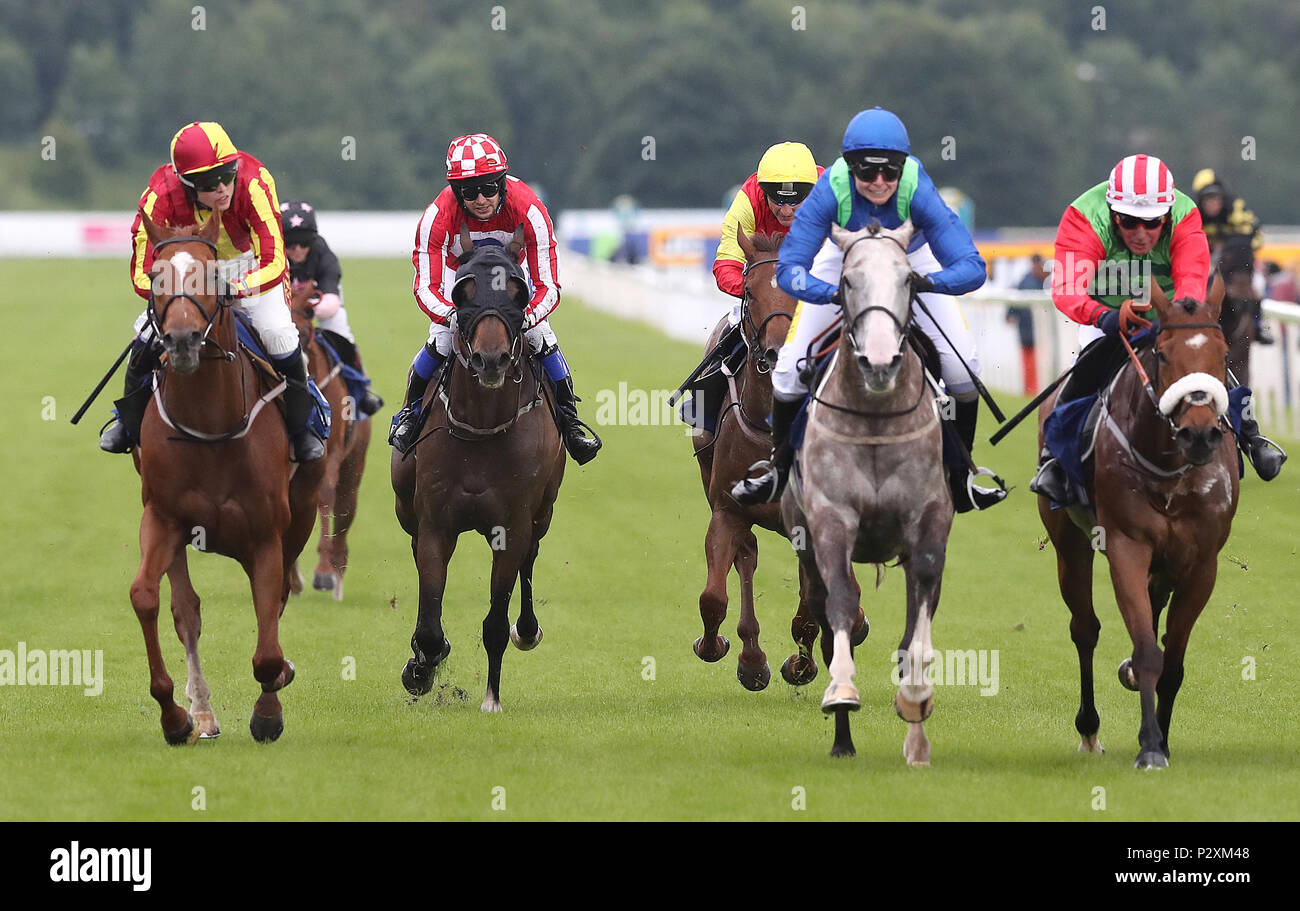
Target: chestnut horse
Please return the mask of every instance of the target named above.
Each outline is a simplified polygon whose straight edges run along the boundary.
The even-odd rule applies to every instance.
[[[303,351],[308,355],[308,371],[329,404],[333,418],[331,434],[326,447],[324,472],[319,494],[320,533],[317,547],[318,562],[314,571],[313,589],[330,592],[336,602],[343,600],[343,577],[348,565],[347,535],[355,518],[360,484],[372,431],[372,420],[359,420],[358,404],[350,397],[339,363],[331,364],[317,338],[314,323],[314,304],[319,299],[314,282],[309,282],[293,292],[291,310]]]
[[[740,578],[741,614],[736,629],[744,644],[737,664],[737,678],[748,691],[764,690],[770,679],[770,668],[759,642],[759,626],[754,607],[753,580],[758,554],[754,525],[789,537],[781,519],[779,502],[742,507],[730,496],[731,487],[746,475],[752,465],[770,454],[771,440],[767,419],[773,405],[770,374],[793,319],[794,302],[774,281],[777,256],[783,235],[746,235],[738,225],[737,240],[746,257],[740,325],[748,353],[736,376],[728,378],[729,389],[718,414],[715,434],[695,433],[693,441],[704,488],[712,513],[705,541],[708,580],[698,602],[705,633],[692,646],[697,657],[712,663],[724,658],[731,642],[718,632],[728,610],[727,579],[733,566]],[[819,629],[806,604],[807,577],[800,566],[800,605],[790,627],[799,651],[787,658],[781,668],[782,677],[792,685],[806,685],[818,675],[812,651]],[[705,349],[712,352],[729,326],[725,317],[713,330]],[[865,636],[865,622],[858,627]]]
[[[1078,509],[1052,510],[1046,498],[1039,498],[1039,512],[1057,553],[1060,592],[1071,612],[1070,630],[1080,661],[1081,699],[1074,725],[1082,737],[1079,752],[1105,752],[1098,740],[1099,719],[1094,702],[1092,659],[1100,627],[1092,602],[1092,565],[1096,549],[1104,550],[1120,612],[1133,644],[1133,654],[1118,668],[1121,685],[1140,693],[1141,719],[1136,768],[1159,768],[1169,765],[1168,737],[1173,705],[1184,675],[1184,658],[1192,627],[1210,597],[1216,579],[1218,554],[1228,537],[1238,500],[1239,482],[1235,440],[1225,416],[1228,404],[1225,382],[1226,342],[1219,323],[1220,302],[1214,293],[1208,303],[1188,298],[1169,303],[1156,287],[1152,290],[1159,321],[1155,346],[1134,355],[1102,395],[1103,409],[1094,449],[1095,470],[1089,493],[1095,508],[1095,520]],[[1168,605],[1163,653],[1157,642],[1160,615]],[[1042,424],[1055,402],[1052,397],[1040,409],[1039,452],[1043,445]]]
[[[548,530],[565,465],[565,451],[545,396],[546,384],[528,355],[522,325],[530,290],[514,257],[494,247],[473,248],[464,234],[461,249],[475,251],[463,259],[450,297],[456,307],[455,355],[439,380],[431,383],[421,409],[429,416],[409,458],[394,451],[391,466],[397,517],[412,540],[412,550],[419,575],[419,609],[411,646],[414,655],[402,670],[402,683],[415,697],[430,692],[435,673],[451,649],[441,623],[448,563],[461,533],[474,531],[486,537],[493,551],[489,611],[482,624],[482,641],[488,657],[488,677],[482,712],[501,712],[500,681],[503,656],[509,641],[525,652],[541,642],[542,630],[533,611],[532,574],[541,539]],[[521,609],[516,625],[509,624],[508,609],[517,578],[521,588]]]
[[[283,384],[266,391],[273,382],[240,350],[232,306],[216,273],[216,242],[221,221],[213,216],[197,233],[160,227],[141,214],[155,257],[151,276],[155,285],[148,311],[151,326],[164,347],[166,364],[144,417],[140,445],[134,454],[141,479],[143,513],[140,529],[141,562],[129,594],[145,639],[150,671],[150,691],[161,707],[161,722],[166,742],[176,745],[220,734],[199,662],[200,601],[188,578],[186,545],[236,558],[249,576],[258,628],[252,672],[263,688],[250,716],[250,731],[257,742],[276,740],[284,728],[277,692],[292,681],[295,668],[283,655],[278,639],[278,623],[288,600],[290,571],[314,524],[316,495],[323,469],[321,461],[291,466],[289,438],[280,410],[269,405]],[[165,571],[171,584],[171,607],[177,633],[185,648],[189,676],[186,688],[192,712],[177,706],[158,640],[159,581]]]

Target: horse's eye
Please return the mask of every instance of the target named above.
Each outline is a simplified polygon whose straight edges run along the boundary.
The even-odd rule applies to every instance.
[[[1161,351],[1156,351],[1156,358],[1160,364],[1167,364],[1168,360],[1167,356]]]

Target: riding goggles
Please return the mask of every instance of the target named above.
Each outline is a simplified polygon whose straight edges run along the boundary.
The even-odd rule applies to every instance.
[[[200,173],[181,176],[181,180],[201,192],[209,192],[214,191],[222,184],[232,184],[237,176],[239,162],[235,161]]]
[[[1132,229],[1140,226],[1149,229],[1154,229],[1161,226],[1165,220],[1165,216],[1163,215],[1152,218],[1143,218],[1123,213],[1115,213],[1117,219],[1121,227],[1125,229]]]
[[[489,198],[499,195],[501,191],[501,179],[470,184],[460,183],[453,184],[455,192],[462,201],[471,202],[482,196]]]
[[[867,183],[873,182],[877,175],[883,175],[886,181],[895,181],[901,178],[902,164],[884,159],[872,158],[865,159],[847,160],[850,169],[855,177]]]
[[[765,183],[760,185],[768,201],[777,206],[798,206],[805,200],[812,190],[812,184],[802,183],[782,182],[784,183]]]

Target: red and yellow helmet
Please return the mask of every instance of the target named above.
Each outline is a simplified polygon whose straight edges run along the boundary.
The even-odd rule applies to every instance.
[[[505,173],[508,169],[508,163],[504,151],[494,139],[485,133],[476,133],[458,137],[451,142],[446,156],[447,179],[451,181],[487,177],[492,175]]]
[[[237,163],[239,153],[222,126],[215,122],[193,122],[177,132],[171,141],[171,160],[175,174],[188,186],[195,186],[191,176],[210,170]]]

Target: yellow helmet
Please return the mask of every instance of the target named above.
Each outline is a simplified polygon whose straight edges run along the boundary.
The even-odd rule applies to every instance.
[[[1192,184],[1192,193],[1197,194],[1208,187],[1221,184],[1213,170],[1209,168],[1199,170],[1194,177]]]
[[[759,183],[794,183],[815,184],[818,178],[817,166],[810,150],[805,144],[794,142],[783,142],[772,146],[764,153],[758,165],[757,174]]]

